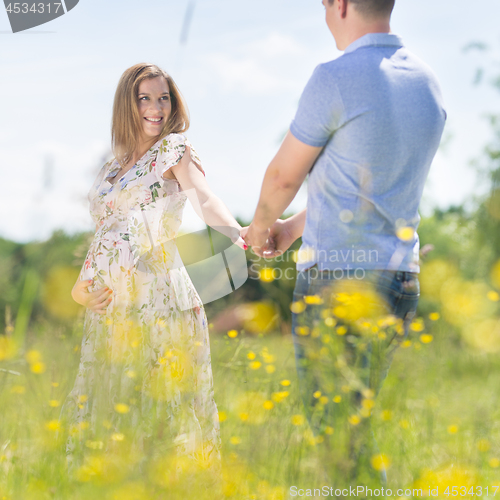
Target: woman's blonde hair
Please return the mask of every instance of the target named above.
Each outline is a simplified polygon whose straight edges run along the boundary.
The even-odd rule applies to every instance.
[[[151,145],[169,133],[181,133],[186,131],[190,124],[187,106],[177,86],[171,76],[154,64],[140,63],[129,68],[122,74],[115,93],[113,108],[111,132],[113,155],[123,167],[128,163],[139,144],[142,131],[142,124],[138,110],[138,92],[140,83],[144,80],[159,77],[164,77],[168,84],[171,101],[171,113],[160,134],[152,141]]]

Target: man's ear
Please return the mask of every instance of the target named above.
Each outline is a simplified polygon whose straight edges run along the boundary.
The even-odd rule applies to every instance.
[[[338,6],[340,14],[342,19],[345,19],[347,15],[347,8],[348,0],[337,0],[338,2]]]

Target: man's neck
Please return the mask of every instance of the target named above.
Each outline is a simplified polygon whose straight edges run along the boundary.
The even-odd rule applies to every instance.
[[[360,38],[368,34],[373,33],[390,33],[391,31],[390,24],[389,20],[382,20],[369,23],[357,23],[352,25],[346,33],[343,42],[343,48],[339,50],[344,50],[351,44]]]

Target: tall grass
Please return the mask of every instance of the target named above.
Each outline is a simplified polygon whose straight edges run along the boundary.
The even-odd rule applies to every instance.
[[[0,500],[87,499],[123,500],[232,498],[236,499],[277,500],[288,498],[313,497],[314,489],[339,486],[331,483],[333,469],[343,472],[342,457],[327,445],[360,422],[352,420],[319,436],[310,431],[299,396],[292,338],[278,334],[251,335],[241,331],[211,336],[215,396],[220,418],[222,445],[222,473],[214,478],[208,465],[155,454],[155,443],[140,456],[130,446],[131,429],[111,430],[99,438],[82,442],[85,459],[84,465],[70,473],[67,468],[64,445],[69,429],[58,419],[62,402],[72,387],[79,359],[82,325],[79,319],[69,331],[34,324],[29,332],[25,347],[10,337],[1,337],[0,345]],[[388,376],[378,396],[361,419],[369,419],[380,451],[370,458],[373,469],[385,468],[392,497],[421,497],[434,490],[440,498],[493,496],[500,483],[500,410],[498,391],[500,384],[500,362],[497,348],[485,349],[484,342],[478,345],[462,332],[468,328],[474,330],[485,319],[463,311],[459,326],[447,317],[445,304],[438,305],[445,313],[437,314],[433,303],[423,301],[422,318],[413,325],[409,338],[397,351]],[[330,406],[335,396],[347,396],[349,389],[337,385],[328,396]],[[498,302],[498,294],[486,287],[488,304]],[[354,478],[351,487],[363,486],[363,478]],[[499,343],[494,335],[490,343]],[[375,497],[375,493],[357,496]]]

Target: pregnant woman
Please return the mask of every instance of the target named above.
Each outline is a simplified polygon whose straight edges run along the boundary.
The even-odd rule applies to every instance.
[[[245,250],[246,246],[239,234],[240,226],[219,198],[212,193],[195,150],[183,134],[190,127],[187,109],[175,82],[161,68],[151,64],[137,64],[125,71],[119,82],[114,101],[112,124],[113,159],[102,167],[89,193],[90,213],[96,224],[96,232],[72,295],[75,301],[86,306],[80,363],[74,386],[61,410],[70,427],[66,447],[68,462],[72,467],[88,448],[108,450],[128,450],[129,456],[188,457],[207,468],[219,466],[220,448],[218,413],[213,394],[208,325],[202,302],[179,258],[175,244],[185,202],[190,197],[195,209],[208,225],[227,228],[232,241]]]

